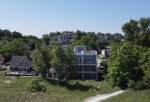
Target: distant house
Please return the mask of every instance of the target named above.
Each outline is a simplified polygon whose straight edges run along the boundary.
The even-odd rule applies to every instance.
[[[0,56],[0,63],[3,63],[5,59],[4,58],[1,54]]]
[[[24,48],[25,47],[29,52],[31,48],[29,44],[25,44]]]
[[[0,69],[4,69],[5,64],[4,63],[5,58],[1,55],[0,56]]]
[[[0,43],[1,46],[5,46],[9,44],[10,43],[6,40],[2,41]]]
[[[65,33],[67,34],[62,34],[56,35],[51,38],[51,41],[56,41],[60,43],[62,45],[69,45],[71,41],[74,37],[74,34],[72,33]]]
[[[3,65],[4,61],[4,58],[1,54],[0,56],[0,69]]]
[[[97,80],[97,52],[93,50],[86,50],[86,47],[84,46],[75,46],[74,49],[77,59],[77,63],[76,70],[77,71],[76,74],[77,79],[84,79],[82,80],[87,79]]]
[[[105,49],[101,50],[101,55],[104,57],[109,57],[111,54],[111,47],[106,47]]]
[[[28,56],[13,56],[10,62],[10,70],[13,71],[26,72],[31,72],[32,70],[32,61],[28,58],[26,57]]]
[[[99,41],[102,42],[108,42],[108,39],[106,35],[102,36],[99,36]]]

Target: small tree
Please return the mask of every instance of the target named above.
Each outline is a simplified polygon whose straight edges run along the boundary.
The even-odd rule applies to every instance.
[[[68,78],[70,78],[74,76],[75,70],[75,63],[76,59],[75,61],[76,58],[74,53],[73,50],[72,50],[69,48],[63,48],[65,49],[61,48],[61,46],[59,45],[55,45],[55,46],[52,50],[52,55],[53,55],[51,63],[52,66],[56,72],[57,76],[57,78],[61,77],[60,75],[62,72],[63,77]]]
[[[63,49],[62,49],[60,45],[55,45],[53,49],[52,50],[52,55],[53,55],[51,63],[52,67],[56,70],[57,76],[55,77],[59,78],[60,76],[61,71],[64,71],[65,64],[65,60],[66,56]]]
[[[76,58],[75,54],[73,50],[69,48],[65,48],[67,49],[64,49],[66,58],[65,61],[65,70],[66,72],[65,77],[68,78],[74,78],[75,72]]]
[[[51,59],[49,51],[50,50],[43,45],[39,45],[38,43],[37,48],[32,54],[33,64],[33,66],[34,70],[38,73],[42,75],[43,78],[46,76],[47,72],[50,67],[50,63],[49,62]]]

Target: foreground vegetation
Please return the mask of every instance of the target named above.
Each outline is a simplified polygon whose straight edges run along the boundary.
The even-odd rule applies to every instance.
[[[83,100],[84,99],[90,96],[95,96],[93,95],[100,94],[109,93],[120,89],[116,87],[113,88],[110,86],[105,82],[86,81],[70,80],[65,82],[61,81],[56,81],[48,79],[43,80],[47,88],[47,89],[46,93],[29,93],[26,91],[26,87],[30,80],[34,79],[36,77],[26,77],[18,78],[6,77],[4,74],[4,72],[0,71],[0,93],[0,102],[82,102]]]
[[[131,90],[126,90],[128,91],[120,95],[119,96],[113,97],[103,102],[149,102],[150,100],[150,89],[146,89],[148,90],[135,91]]]

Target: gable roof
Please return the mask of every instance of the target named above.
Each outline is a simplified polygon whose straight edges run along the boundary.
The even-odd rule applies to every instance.
[[[28,58],[26,57],[28,56],[13,56],[10,62],[10,66],[16,66],[21,62],[24,60],[27,62],[29,66],[32,66],[32,61]]]

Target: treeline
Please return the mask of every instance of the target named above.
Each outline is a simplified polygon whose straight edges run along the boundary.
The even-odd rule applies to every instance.
[[[7,62],[10,61],[12,55],[24,55],[31,56],[31,52],[36,49],[36,45],[39,43],[46,45],[48,47],[50,47],[56,44],[71,46],[79,45],[83,45],[87,46],[88,49],[90,49],[98,51],[100,54],[100,50],[106,47],[111,45],[111,43],[120,43],[124,37],[123,36],[123,35],[118,33],[112,34],[108,33],[104,34],[104,33],[85,32],[77,30],[76,32],[70,31],[56,32],[52,32],[48,34],[43,34],[43,37],[41,38],[37,38],[36,36],[30,35],[23,35],[19,32],[13,31],[15,32],[11,32],[8,30],[1,30],[0,28],[0,54],[1,54],[5,57],[5,61]]]
[[[28,56],[31,54],[31,50],[32,51],[36,48],[36,44],[40,42],[40,40],[36,37],[31,35],[27,36],[22,35],[20,32],[11,32],[8,30],[1,30],[0,28],[0,54],[4,56],[2,57],[5,57],[5,62],[9,62],[10,61],[12,56],[15,55],[20,55],[20,56],[24,55]]]
[[[44,34],[43,37],[43,42],[47,45],[49,45],[55,43],[59,43],[61,44],[62,42],[58,40],[57,41],[57,36],[58,38],[61,34],[61,37],[67,37],[61,40],[63,41],[64,39],[68,41],[69,44],[73,46],[78,45],[83,45],[87,46],[88,49],[92,49],[98,51],[101,49],[105,48],[107,46],[111,45],[111,43],[119,43],[123,41],[124,37],[122,34],[118,33],[113,34],[109,33],[102,33],[98,32],[100,33],[90,32],[85,32],[78,30],[75,32],[71,31],[57,32],[52,32],[48,34]],[[70,35],[72,37],[64,36],[66,35]],[[56,37],[55,40],[52,38]]]

